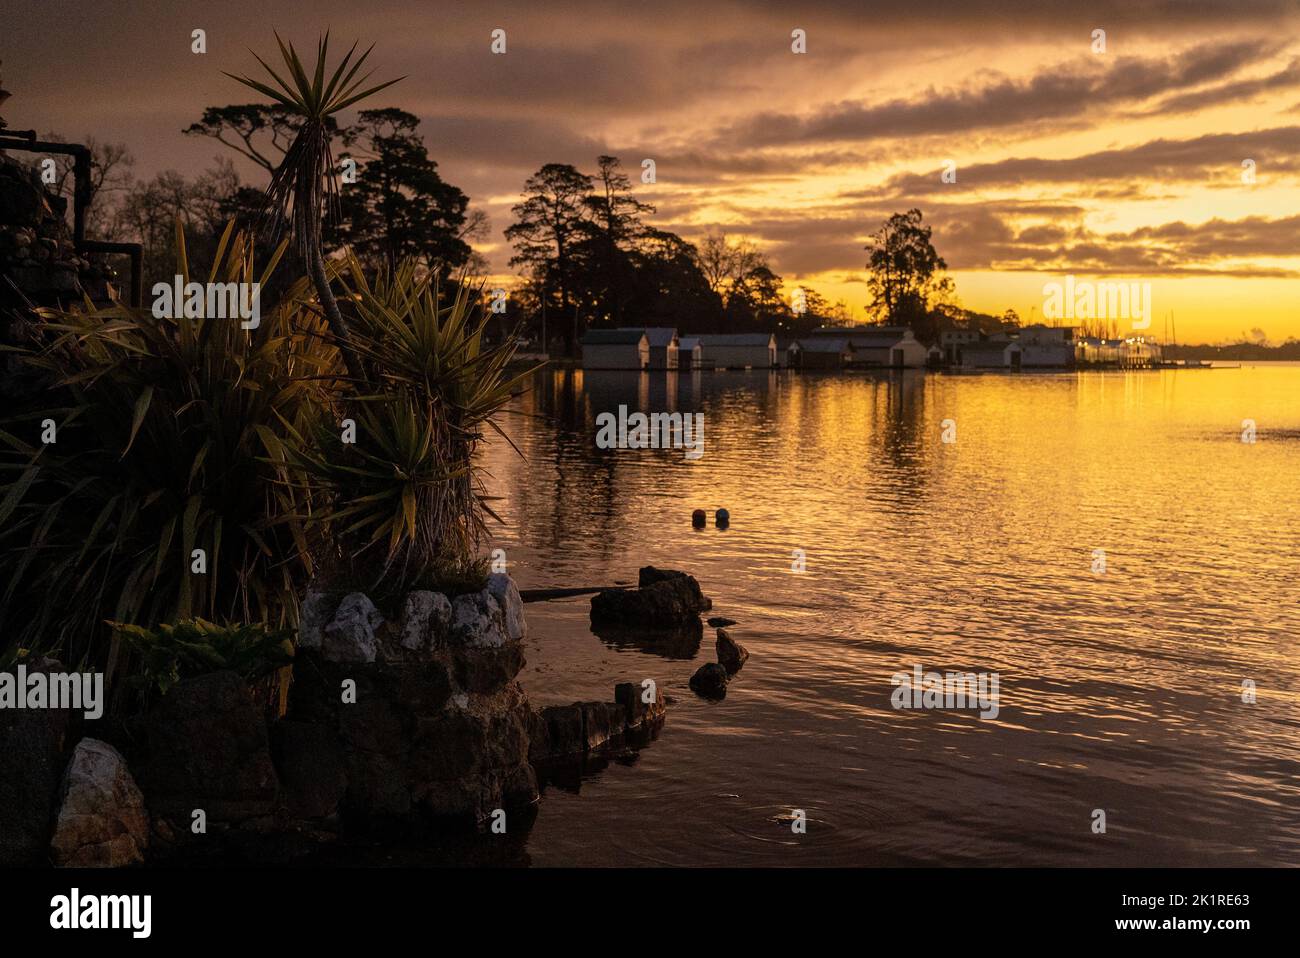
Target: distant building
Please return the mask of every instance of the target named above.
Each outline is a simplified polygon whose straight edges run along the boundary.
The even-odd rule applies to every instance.
[[[581,340],[583,368],[593,370],[643,370],[648,368],[650,360],[650,350],[648,338],[642,329],[590,329]]]
[[[702,348],[704,362],[719,369],[732,368],[772,368],[777,364],[775,335],[769,334],[724,334],[720,335],[706,335],[698,337]]]
[[[669,327],[648,327],[644,328],[622,327],[626,331],[639,331],[645,333],[650,349],[648,369],[654,370],[677,369],[679,362],[679,341],[677,329]]]
[[[1002,368],[1008,365],[1007,351],[1009,346],[1009,341],[1005,339],[991,339],[987,341],[972,342],[968,344],[954,346],[951,361],[954,365],[971,368]]]
[[[911,330],[904,330],[900,333],[888,329],[882,332],[856,333],[848,337],[849,344],[853,349],[853,361],[855,365],[917,368],[925,366],[928,351],[915,337]]]
[[[971,347],[988,341],[989,337],[977,328],[960,328],[941,331],[939,345],[942,352],[942,360],[948,364],[957,365],[962,365],[965,351]],[[1003,337],[1001,341],[1005,344],[1007,338]]]
[[[703,361],[703,351],[698,337],[679,338],[678,345],[678,368],[683,370],[688,369],[698,369],[702,367]]]
[[[794,337],[784,336],[776,336],[776,357],[777,365],[783,368],[791,368],[797,360],[798,342]]]
[[[1075,329],[1071,327],[1050,327],[1039,323],[1022,328],[1014,341],[1007,349],[1007,365],[1013,368],[1063,368],[1075,365]]]
[[[792,344],[791,351],[793,357],[792,364],[804,369],[840,369],[854,361],[854,349],[847,338],[833,338],[822,336],[800,340]]]
[[[926,365],[927,351],[908,327],[863,325],[848,327],[821,327],[812,331],[808,337],[801,338],[801,345],[806,346],[809,342],[821,339],[845,339],[853,349],[852,361],[853,365],[918,368]]]

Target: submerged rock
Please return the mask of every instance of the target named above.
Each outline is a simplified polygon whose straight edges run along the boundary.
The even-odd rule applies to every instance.
[[[711,699],[721,699],[725,697],[727,688],[728,676],[724,667],[717,663],[707,663],[699,668],[689,681],[690,688],[700,696]]]
[[[665,698],[657,690],[653,699],[647,701],[649,690],[632,683],[621,683],[615,687],[615,702],[578,702],[568,705],[546,707],[534,713],[530,728],[530,762],[545,763],[579,757],[592,761],[618,751],[624,744],[645,745],[658,734],[665,716]]]
[[[650,629],[628,625],[592,625],[592,633],[615,649],[634,649],[650,654],[670,659],[691,660],[697,657],[703,637],[703,625],[698,618],[691,618],[678,627]]]
[[[703,595],[697,581],[683,572],[645,567],[640,570],[639,588],[635,590],[603,590],[591,599],[591,617],[593,626],[672,630],[698,623],[698,614],[711,608],[712,602]]]
[[[62,801],[51,845],[52,858],[57,865],[72,867],[118,867],[141,862],[149,842],[150,826],[143,798],[122,757],[110,744],[86,737],[78,743],[65,775],[62,792]]]
[[[640,684],[628,683],[621,683],[615,686],[615,700],[623,707],[626,727],[635,728],[647,723],[653,723],[662,719],[666,712],[664,694],[656,689],[656,694],[651,700],[647,700],[649,690]]]
[[[730,676],[739,671],[750,655],[743,645],[737,643],[724,629],[720,628],[717,630],[716,649],[718,661],[725,669]]]
[[[638,577],[638,585],[643,588],[661,582],[684,579],[698,608],[698,611],[707,611],[713,604],[702,593],[696,579],[683,571],[667,569],[660,569],[653,566],[647,566],[639,568]]]
[[[540,719],[542,733],[539,738],[544,744],[530,749],[530,756],[535,754],[540,758],[559,757],[583,752],[587,747],[583,727],[583,707],[581,703],[575,703],[571,705],[545,707],[538,712]]]
[[[734,620],[723,617],[711,617],[706,621],[710,627],[719,628],[732,626],[738,623]]]

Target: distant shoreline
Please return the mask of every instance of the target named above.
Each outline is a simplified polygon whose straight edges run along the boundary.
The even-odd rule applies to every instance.
[[[1165,345],[1162,352],[1165,359],[1194,359],[1218,361],[1247,362],[1300,362],[1300,341],[1290,341],[1280,346],[1264,346],[1248,343],[1240,343],[1221,346],[1216,346],[1204,344],[1191,346]]]

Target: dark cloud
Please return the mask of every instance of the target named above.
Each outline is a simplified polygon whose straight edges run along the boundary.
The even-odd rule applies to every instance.
[[[1128,148],[1118,148],[1065,158],[1020,157],[958,168],[958,184],[942,184],[938,171],[904,174],[876,187],[846,196],[872,198],[891,195],[921,197],[952,193],[957,185],[964,189],[1020,188],[1032,185],[1073,184],[1085,195],[1094,184],[1127,179],[1132,185],[1119,195],[1140,196],[1146,186],[1177,182],[1222,180],[1227,185],[1240,185],[1241,160],[1255,158],[1258,169],[1272,174],[1300,172],[1300,126],[1288,126],[1243,133],[1211,134],[1184,140],[1159,139]]]
[[[1072,61],[1069,66],[1043,69],[1026,80],[1001,78],[961,88],[929,89],[920,95],[872,105],[850,100],[823,107],[807,116],[772,112],[759,113],[716,134],[715,142],[756,147],[858,141],[916,136],[951,135],[998,128],[1040,126],[1062,119],[1074,124],[1082,116],[1226,77],[1276,48],[1272,41],[1257,40],[1222,44],[1206,44],[1166,58],[1125,58],[1112,63],[1101,58]]]
[[[1240,80],[1170,97],[1163,100],[1141,115],[1156,116],[1192,112],[1211,107],[1223,105],[1239,105],[1261,95],[1300,85],[1300,59],[1296,59],[1283,69],[1263,77]]]
[[[273,50],[272,27],[303,44],[330,26],[336,39],[374,41],[378,77],[408,75],[375,105],[396,105],[422,117],[421,131],[443,174],[492,215],[497,245],[525,178],[545,162],[570,162],[590,172],[599,153],[614,153],[633,174],[644,156],[657,160],[659,183],[637,189],[660,208],[654,223],[695,238],[713,223],[761,239],[779,272],[861,275],[864,239],[891,213],[918,204],[935,227],[936,242],[953,268],[1130,269],[1250,272],[1239,260],[1300,250],[1288,220],[1213,220],[1200,226],[1172,223],[1126,234],[1093,234],[1082,225],[1089,211],[1208,183],[1238,189],[1241,159],[1255,158],[1261,181],[1300,173],[1300,126],[1240,132],[1243,125],[1182,140],[1141,135],[1141,124],[1281,93],[1300,83],[1300,63],[1278,68],[1300,21],[1296,0],[1093,0],[1082,9],[1076,0],[803,0],[797,5],[759,0],[546,3],[383,0],[228,0],[136,0],[129,4],[89,4],[81,0],[6,0],[0,49],[13,99],[4,110],[11,125],[129,144],[145,176],[169,167],[197,173],[219,148],[179,134],[206,106],[244,101],[247,93],[221,74],[255,69],[248,49]],[[1088,135],[1088,153],[964,163],[960,157],[1003,156],[1008,142],[1073,131]],[[959,183],[947,187],[916,158],[933,154],[958,159]],[[975,51],[1016,74],[956,71]],[[808,30],[809,57],[791,57],[788,37],[795,26]],[[506,28],[510,52],[502,58],[488,53],[490,30]],[[1108,30],[1108,54],[1098,58],[1086,52],[1095,26]],[[207,29],[209,53],[190,54],[189,33]],[[988,198],[1035,185],[1052,198]],[[845,96],[878,78],[888,93],[865,98]],[[504,271],[508,252],[499,249],[493,266]],[[914,172],[879,180],[904,164]],[[821,174],[833,185],[802,186]]]

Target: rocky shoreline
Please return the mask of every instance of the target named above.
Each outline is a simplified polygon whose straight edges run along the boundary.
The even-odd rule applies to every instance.
[[[508,575],[494,574],[480,591],[455,596],[425,591],[408,593],[389,617],[364,593],[309,590],[304,603],[284,714],[266,707],[238,673],[220,670],[180,681],[144,712],[122,721],[90,721],[68,709],[0,710],[0,863],[116,867],[228,851],[253,860],[285,862],[342,839],[411,836],[446,830],[485,831],[502,821],[529,818],[540,799],[539,783],[571,781],[586,768],[632,756],[659,736],[668,701],[652,681],[616,684],[612,700],[533,708],[518,680],[527,628],[519,592]],[[700,632],[699,614],[713,605],[688,574],[645,567],[636,590],[607,590],[592,597],[592,623],[658,637]],[[43,660],[27,669],[62,672],[60,663]]]

